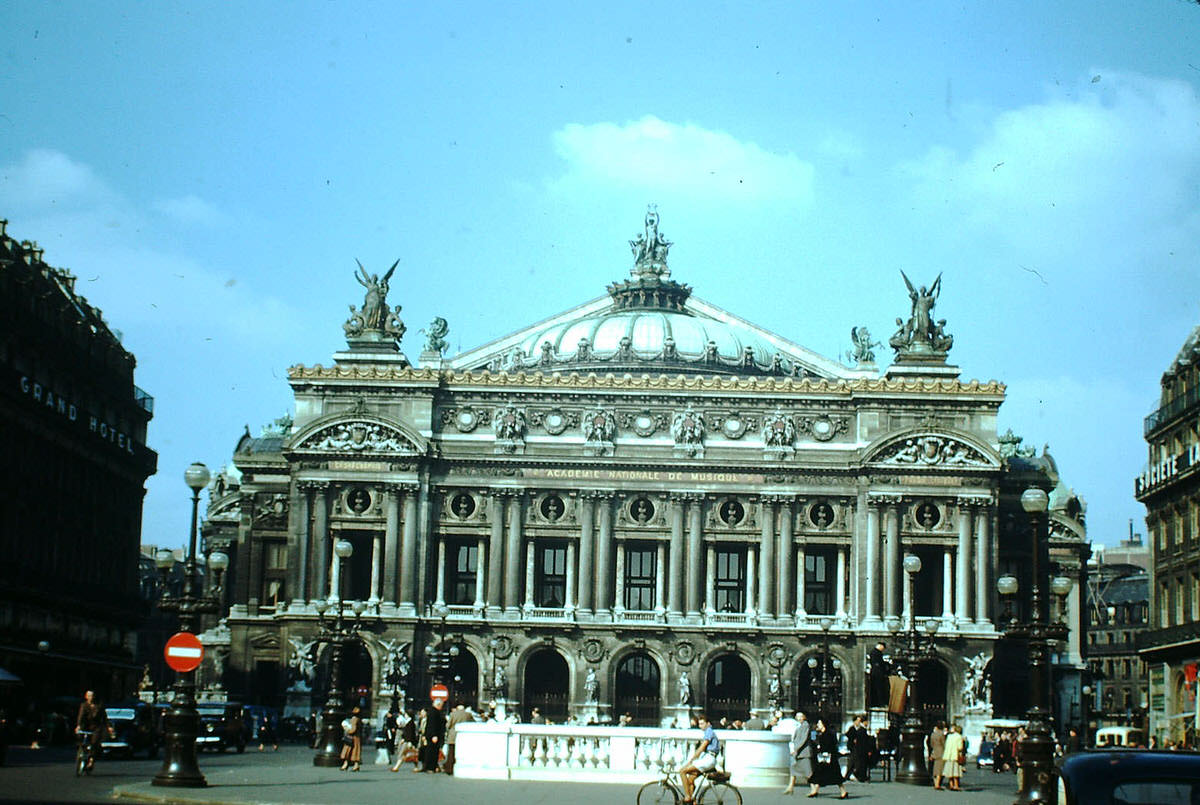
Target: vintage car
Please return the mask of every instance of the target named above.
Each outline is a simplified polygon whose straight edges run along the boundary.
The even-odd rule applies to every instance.
[[[1193,805],[1200,802],[1200,754],[1181,751],[1110,750],[1081,752],[1070,755],[1063,760],[1060,770],[1058,789],[1058,805]]]
[[[153,708],[142,702],[133,702],[124,704],[111,705],[105,708],[108,725],[108,733],[102,737],[101,748],[104,753],[131,757],[140,752],[145,752],[148,758],[156,758],[161,741],[160,734],[156,728]]]
[[[243,705],[226,702],[203,702],[197,704],[196,708],[200,716],[201,721],[196,741],[198,750],[207,748],[222,751],[232,747],[240,753],[244,752],[249,736],[243,716]]]

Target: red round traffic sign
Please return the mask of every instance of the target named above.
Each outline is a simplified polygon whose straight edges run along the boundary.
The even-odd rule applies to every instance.
[[[439,683],[432,686],[430,690],[430,698],[435,701],[440,700],[447,700],[449,697],[449,692],[447,686]]]
[[[164,647],[164,656],[169,667],[178,672],[185,673],[195,669],[203,662],[204,648],[197,636],[189,632],[179,632],[168,639]]]

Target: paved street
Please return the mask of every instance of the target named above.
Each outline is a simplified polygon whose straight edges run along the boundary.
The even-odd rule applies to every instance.
[[[625,785],[587,785],[563,783],[494,782],[457,779],[438,775],[416,775],[407,770],[392,775],[385,767],[365,766],[361,774],[312,767],[310,751],[297,747],[284,747],[277,753],[201,754],[201,766],[210,784],[206,790],[170,790],[149,786],[149,780],[160,767],[160,761],[105,760],[91,777],[75,779],[71,766],[72,753],[66,749],[35,751],[16,747],[10,751],[9,765],[0,768],[0,803],[112,803],[114,791],[120,801],[174,803],[296,803],[300,805],[329,805],[393,803],[399,798],[425,803],[518,802],[537,805],[633,803],[637,787]],[[1015,777],[968,770],[965,794],[957,795],[893,783],[849,784],[850,800],[886,802],[890,805],[964,801],[989,805],[1012,802]],[[745,805],[782,804],[801,800],[801,796],[783,797],[778,789],[742,789]],[[826,787],[820,799],[833,799],[837,790]]]

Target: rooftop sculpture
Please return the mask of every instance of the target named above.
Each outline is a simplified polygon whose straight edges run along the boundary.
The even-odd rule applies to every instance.
[[[907,321],[897,318],[898,329],[889,340],[890,345],[895,351],[897,361],[944,361],[953,343],[953,337],[945,333],[945,318],[934,322],[932,312],[940,291],[941,273],[930,287],[915,288],[905,273],[900,271],[908,289],[911,305],[911,314]]]
[[[343,325],[348,341],[357,343],[366,342],[384,343],[397,341],[403,337],[406,327],[399,317],[400,305],[389,307],[386,300],[390,280],[399,262],[395,262],[381,278],[376,274],[370,274],[357,259],[358,269],[354,277],[365,289],[364,301],[361,309],[350,306],[351,317]]]

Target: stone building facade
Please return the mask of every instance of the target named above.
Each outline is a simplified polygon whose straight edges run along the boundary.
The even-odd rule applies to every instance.
[[[132,693],[142,672],[134,657],[135,632],[145,612],[139,591],[138,561],[145,479],[155,472],[157,455],[146,446],[147,426],[153,415],[153,398],[134,384],[135,359],[97,309],[78,293],[74,274],[47,264],[35,242],[13,240],[0,219],[0,442],[8,456],[0,475],[0,666],[22,678],[20,705],[46,704],[58,696],[80,696],[89,687],[107,701]]]
[[[1148,667],[1150,702],[1149,710],[1150,730],[1162,740],[1186,740],[1194,747],[1196,726],[1200,721],[1200,708],[1197,704],[1197,668],[1200,664],[1200,437],[1198,433],[1200,409],[1200,369],[1196,368],[1200,351],[1200,326],[1193,330],[1162,377],[1160,406],[1144,420],[1144,434],[1149,450],[1148,469],[1135,479],[1135,495],[1146,507],[1147,534],[1151,549],[1150,587],[1151,626],[1138,642],[1141,655]]]
[[[890,339],[897,360],[880,372],[866,328],[855,328],[856,367],[846,367],[704,301],[669,276],[666,242],[653,212],[636,241],[631,279],[609,285],[608,294],[450,359],[443,358],[445,322],[437,319],[416,367],[396,347],[404,326],[386,300],[388,280],[362,271],[365,301],[346,324],[347,346],[330,365],[291,368],[296,415],[236,444],[231,467],[215,479],[204,532],[206,547],[230,551],[229,653],[221,683],[241,695],[309,709],[324,689],[326,654],[317,640],[319,609],[340,596],[362,614],[361,646],[344,663],[349,685],[379,710],[401,686],[409,702],[427,701],[430,659],[449,647],[453,696],[473,701],[501,701],[527,715],[535,705],[550,718],[612,719],[625,712],[641,723],[683,721],[698,708],[733,719],[774,707],[819,706],[842,715],[866,708],[866,650],[908,622],[938,619],[936,658],[921,675],[919,698],[932,714],[955,716],[989,711],[981,672],[997,643],[995,571],[1006,552],[997,533],[1022,490],[1006,487],[1010,461],[1024,461],[1022,474],[1049,489],[1055,484],[1025,453],[1004,455],[995,420],[1005,392],[1001,383],[964,382],[945,359],[952,340],[931,314],[941,284],[910,289],[911,316]],[[923,561],[910,586],[901,565],[908,553]],[[333,557],[337,539],[354,546],[349,560]]]

